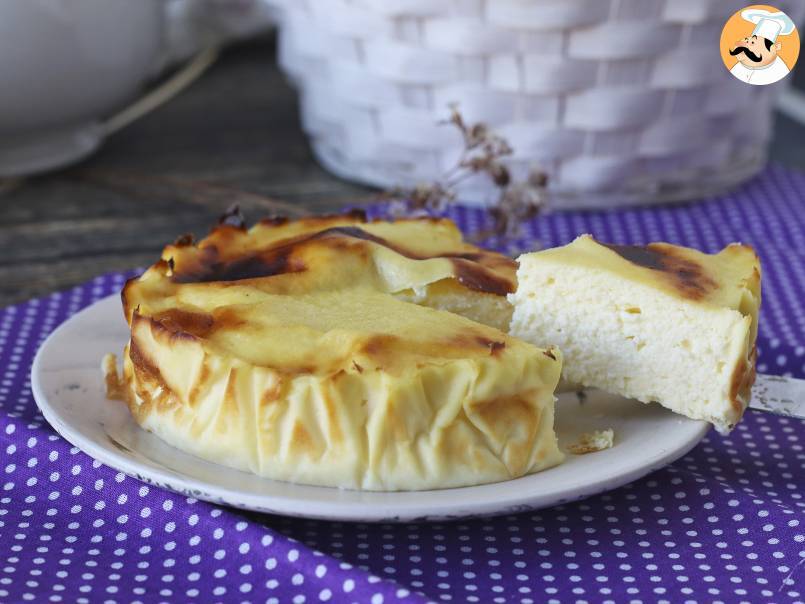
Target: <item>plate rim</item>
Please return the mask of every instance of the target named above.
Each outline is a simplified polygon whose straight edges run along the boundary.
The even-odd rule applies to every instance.
[[[452,499],[439,502],[408,504],[375,504],[340,501],[337,497],[325,502],[281,495],[256,495],[182,474],[168,468],[143,464],[118,450],[103,446],[67,421],[45,394],[40,379],[45,358],[52,352],[53,344],[67,327],[81,317],[98,311],[98,307],[110,304],[111,299],[119,298],[119,294],[111,294],[96,301],[69,317],[50,333],[37,350],[31,368],[31,386],[34,399],[45,420],[68,442],[91,457],[112,468],[145,483],[198,499],[246,510],[307,519],[358,522],[436,522],[528,512],[573,502],[621,487],[655,471],[682,457],[700,443],[712,427],[707,422],[682,418],[698,429],[687,439],[653,457],[649,463],[615,475],[605,475],[580,487],[571,485],[558,491],[532,493],[525,489],[503,500],[486,498],[480,501],[463,501],[459,503]],[[274,483],[283,482],[222,466],[258,480]],[[466,493],[490,484],[446,489]],[[336,493],[343,491],[334,487],[299,485],[307,488],[328,489]],[[512,480],[526,480],[540,472]],[[424,494],[446,490],[418,491]],[[131,419],[137,430],[144,430]],[[196,457],[202,463],[214,463]],[[102,368],[98,358],[98,372]],[[562,469],[561,464],[552,469]]]

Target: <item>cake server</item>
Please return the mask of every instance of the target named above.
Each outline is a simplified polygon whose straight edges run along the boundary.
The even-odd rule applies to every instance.
[[[762,374],[758,374],[752,392],[750,407],[780,415],[805,419],[805,380],[786,377]]]

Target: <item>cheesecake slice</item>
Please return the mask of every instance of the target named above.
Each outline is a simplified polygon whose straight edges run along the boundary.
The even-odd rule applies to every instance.
[[[416,490],[455,487],[507,480],[554,466],[562,460],[553,428],[554,392],[562,367],[558,350],[541,349],[458,315],[401,301],[363,285],[339,289],[315,288],[310,292],[279,293],[253,277],[235,282],[178,283],[170,278],[185,266],[179,264],[161,279],[152,271],[148,288],[130,284],[125,293],[131,337],[124,353],[122,391],[136,422],[173,446],[207,460],[270,478],[305,484],[368,490]]]
[[[517,292],[508,297],[514,308],[510,334],[541,346],[556,345],[564,355],[563,378],[568,382],[601,389],[645,402],[656,401],[679,414],[712,422],[721,433],[730,431],[740,419],[748,403],[755,376],[756,341],[760,300],[760,263],[752,248],[734,243],[714,256],[664,243],[635,246],[606,245],[585,234],[566,246],[523,255],[519,259]]]

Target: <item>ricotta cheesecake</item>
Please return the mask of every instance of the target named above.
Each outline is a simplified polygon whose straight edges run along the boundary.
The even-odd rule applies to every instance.
[[[268,293],[249,283],[222,289],[185,285],[168,297],[132,299],[131,338],[124,354],[122,389],[132,415],[141,426],[177,448],[210,461],[270,478],[305,484],[368,490],[418,490],[465,486],[506,480],[554,466],[562,460],[553,428],[554,391],[560,375],[562,358],[557,350],[543,350],[455,314],[400,301],[387,294],[362,287],[288,295]]]
[[[123,308],[132,333],[123,356],[123,378],[109,380],[141,426],[177,448],[210,461],[271,478],[305,484],[368,490],[418,490],[465,486],[506,480],[554,466],[562,460],[553,428],[554,390],[562,372],[559,350],[538,347],[506,335],[512,309],[505,295],[515,290],[515,261],[465,243],[453,222],[431,219],[369,222],[360,214],[289,221],[268,219],[250,229],[224,224],[196,244],[187,236],[166,247],[159,261],[123,288]]]
[[[539,345],[556,345],[564,355],[563,377],[567,382],[601,389],[648,403],[655,401],[677,413],[710,422],[724,434],[738,423],[749,401],[751,387],[755,379],[756,343],[761,289],[760,260],[749,246],[733,244],[714,255],[664,243],[654,243],[644,246],[606,245],[585,234],[566,246],[523,255],[519,259],[517,292],[508,297],[514,307],[510,334]]]

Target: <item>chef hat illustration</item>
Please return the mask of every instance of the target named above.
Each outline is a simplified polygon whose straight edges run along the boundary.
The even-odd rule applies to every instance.
[[[756,24],[752,34],[762,37],[774,42],[779,35],[788,35],[793,32],[795,26],[792,20],[783,12],[773,12],[762,9],[748,9],[741,12],[741,16],[745,20]]]

